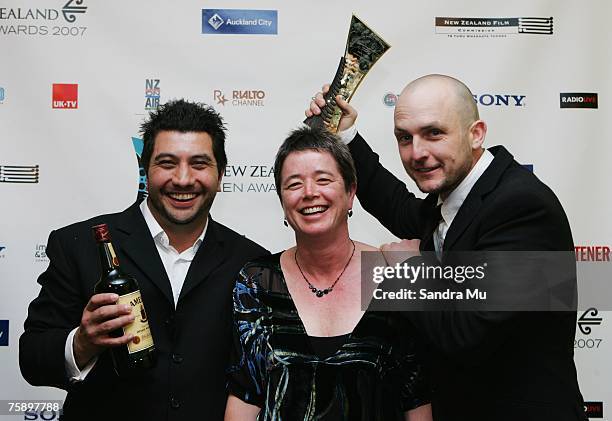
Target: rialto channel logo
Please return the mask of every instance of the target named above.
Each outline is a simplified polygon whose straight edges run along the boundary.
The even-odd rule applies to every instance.
[[[521,35],[525,34],[538,35],[553,35],[553,17],[500,17],[496,18],[492,17],[435,17],[435,30],[437,34],[444,35],[454,38],[485,38],[506,37],[512,35]]]
[[[564,109],[567,108],[583,108],[598,109],[598,93],[560,93],[560,108]]]
[[[81,18],[87,11],[88,7],[84,4],[84,0],[68,0],[67,2],[59,1],[40,0],[36,3],[41,7],[33,6],[33,0],[25,2],[18,2],[21,7],[0,7],[0,36],[17,36],[21,37],[44,36],[52,36],[58,38],[83,37],[87,31],[87,27],[82,24]],[[56,6],[49,8],[50,4]]]
[[[39,183],[39,165],[0,165],[0,183]]]
[[[78,109],[78,84],[53,83],[52,88],[52,109]]]
[[[226,105],[242,107],[261,107],[265,106],[266,92],[263,90],[225,90],[215,89],[213,92],[213,99],[217,105],[226,106]]]
[[[264,35],[276,35],[278,31],[278,12],[274,10],[229,9],[202,9],[202,34],[241,34]]]

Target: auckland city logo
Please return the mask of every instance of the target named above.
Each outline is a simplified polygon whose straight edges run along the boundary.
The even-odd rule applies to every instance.
[[[202,34],[240,34],[263,35],[276,35],[278,31],[278,14],[276,10],[227,9],[202,9]]]
[[[435,30],[437,34],[444,35],[455,38],[506,37],[512,35],[526,34],[539,35],[553,35],[553,17],[501,17],[497,18],[481,17],[435,17]]]

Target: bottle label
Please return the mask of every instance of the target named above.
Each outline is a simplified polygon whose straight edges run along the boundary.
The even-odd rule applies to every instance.
[[[108,242],[107,245],[111,256],[112,262],[112,263],[115,267],[119,267],[119,262],[116,254],[113,247],[112,243]]]
[[[148,321],[141,295],[139,290],[120,296],[116,304],[126,304],[130,305],[132,309],[132,313],[135,317],[135,321],[128,325],[123,327],[124,334],[131,334],[134,336],[132,340],[128,345],[128,352],[131,354],[152,347],[154,344]]]

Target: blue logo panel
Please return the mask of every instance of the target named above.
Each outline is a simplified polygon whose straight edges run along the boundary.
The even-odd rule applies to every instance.
[[[9,320],[0,320],[0,346],[8,346],[9,342]]]
[[[202,9],[202,34],[253,34],[276,35],[278,26],[278,12],[275,10],[258,10],[236,9]]]

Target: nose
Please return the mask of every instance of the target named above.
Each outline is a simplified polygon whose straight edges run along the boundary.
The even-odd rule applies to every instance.
[[[318,196],[318,187],[316,183],[312,180],[307,180],[304,184],[304,197],[307,198],[312,198]]]
[[[425,141],[419,137],[415,135],[412,142],[412,150],[413,160],[418,161],[424,160],[429,156],[429,152]]]
[[[175,172],[174,170],[172,181],[174,185],[179,186],[191,186],[194,182],[193,170],[192,170],[191,166],[185,163],[182,163],[176,167]]]

